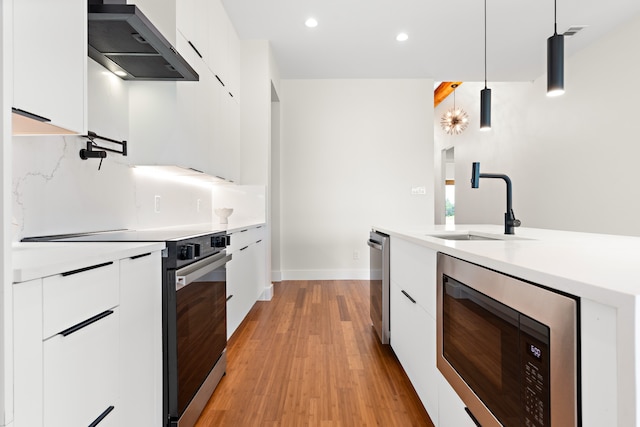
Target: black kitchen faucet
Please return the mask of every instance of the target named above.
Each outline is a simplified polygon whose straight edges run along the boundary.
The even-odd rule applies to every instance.
[[[479,188],[479,184],[480,178],[498,178],[503,179],[506,183],[506,188],[507,192],[506,197],[506,203],[507,203],[505,215],[505,234],[514,234],[514,228],[521,225],[521,220],[516,219],[512,208],[512,184],[510,178],[504,174],[480,173],[480,163],[475,161],[472,165],[472,171],[471,184],[472,188]]]

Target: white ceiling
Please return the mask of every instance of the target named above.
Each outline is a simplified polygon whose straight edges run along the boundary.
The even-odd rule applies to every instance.
[[[482,0],[223,0],[224,5],[241,39],[266,39],[270,41],[283,78],[432,78],[437,81],[484,81],[484,4]],[[543,75],[546,69],[546,39],[553,34],[554,0],[487,0],[487,77],[489,81],[528,81]],[[558,34],[572,26],[589,25],[574,37],[565,39],[565,55],[570,56],[621,24],[640,14],[640,0],[557,0]],[[303,22],[313,15],[320,24],[311,30]],[[394,38],[400,32],[406,32],[410,39],[402,44]]]

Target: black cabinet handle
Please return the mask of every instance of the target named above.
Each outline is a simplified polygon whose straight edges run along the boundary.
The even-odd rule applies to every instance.
[[[247,246],[246,246],[242,248],[241,247],[240,251],[243,251],[249,247]]]
[[[137,255],[130,257],[131,260],[133,260],[144,257],[151,255],[151,253],[147,253],[143,254]]]
[[[103,312],[71,327],[60,332],[61,336],[65,337],[78,331],[106,317],[114,313],[114,310],[107,310]]]
[[[225,85],[218,75],[215,75],[216,78],[223,87],[225,86]]]
[[[416,302],[416,300],[411,297],[408,293],[403,290],[401,290],[401,291],[411,302],[415,304]]]
[[[262,242],[262,239],[261,239],[257,241],[256,244]]]
[[[481,425],[471,412],[466,406],[464,409],[465,411],[469,416],[475,424],[476,426],[481,427],[482,427]]]
[[[88,427],[96,427],[108,414],[114,410],[114,405],[110,406],[91,423]]]
[[[113,262],[105,262],[107,263],[98,264],[96,265],[83,268],[62,273],[61,275],[64,277],[71,275],[76,274],[94,269],[100,268],[106,266],[113,264]]]
[[[41,122],[51,122],[51,119],[32,113],[24,110],[13,107],[12,108],[12,112],[19,115]]]
[[[201,54],[191,41],[188,41],[188,43],[193,49],[200,58],[203,58],[202,54]]]
[[[228,301],[232,298],[233,298],[234,295],[233,294],[229,296],[226,298],[226,301]]]

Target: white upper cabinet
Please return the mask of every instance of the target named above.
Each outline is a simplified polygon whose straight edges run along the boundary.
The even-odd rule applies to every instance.
[[[13,0],[13,37],[14,63],[13,108],[20,110],[19,114],[13,114],[13,134],[86,134],[86,87],[87,65],[87,0],[64,0],[52,1],[30,0]],[[47,121],[42,121],[26,118],[29,114],[40,117]]]
[[[206,63],[208,63],[208,58],[210,38],[209,22],[210,22],[207,11],[209,0],[176,0],[176,24],[178,32],[185,38],[190,48]],[[180,51],[184,53],[184,49]]]
[[[229,92],[237,102],[240,98],[240,86],[241,64],[241,43],[233,25],[228,25],[227,32],[228,35],[227,40],[228,51],[227,60],[227,80],[225,83]]]
[[[174,48],[176,45],[176,31],[177,19],[175,11],[176,11],[176,5],[179,0],[127,0],[127,4],[132,4],[138,7],[142,12],[170,43]]]
[[[225,10],[220,0],[212,0],[208,5],[208,12],[210,23],[210,30],[209,57],[208,64],[214,74],[216,75],[224,82],[227,77],[228,39],[228,27],[231,25]]]

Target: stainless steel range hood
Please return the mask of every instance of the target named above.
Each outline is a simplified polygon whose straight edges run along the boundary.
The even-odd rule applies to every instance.
[[[196,81],[200,78],[195,71],[168,41],[135,5],[121,4],[102,4],[103,2],[90,0],[88,6],[88,34],[89,56],[115,74],[126,80],[157,80],[180,81]]]

